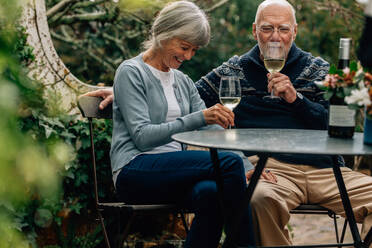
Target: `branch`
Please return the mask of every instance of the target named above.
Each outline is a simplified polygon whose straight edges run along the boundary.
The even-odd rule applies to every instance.
[[[114,20],[117,16],[117,15],[116,11],[112,13],[109,13],[100,11],[100,12],[82,14],[70,15],[61,17],[59,21],[58,20],[58,24],[71,24],[79,22],[101,21],[103,21],[108,22]]]
[[[93,1],[89,1],[79,2],[75,4],[74,4],[72,8],[74,9],[79,8],[84,8],[92,6],[98,5],[105,2],[107,2],[110,0],[97,0]]]
[[[332,14],[337,13],[339,13],[343,15],[343,16],[347,15],[358,18],[360,20],[364,20],[364,16],[356,12],[354,12],[351,10],[341,6],[338,2],[333,1],[329,1],[321,3],[317,2],[318,1],[311,0],[310,2],[315,6],[317,6],[315,8],[319,10],[327,10],[331,12]]]
[[[52,37],[58,40],[69,44],[76,47],[78,49],[86,51],[86,54],[94,60],[101,64],[108,70],[112,72],[115,71],[115,67],[101,58],[105,56],[98,56],[96,55],[88,49],[85,48],[87,47],[84,47],[82,42],[75,41],[71,39],[68,39],[52,31],[50,31]],[[111,63],[113,62],[111,61],[110,61]]]
[[[137,22],[139,22],[139,23],[148,25],[149,23],[150,22],[144,19],[140,16],[134,13],[128,12],[130,11],[122,10],[122,14],[126,14],[131,17],[131,18]]]
[[[208,13],[211,12],[225,4],[230,0],[221,0],[221,1],[217,3],[213,6],[208,9],[207,9],[204,11]]]
[[[63,9],[61,10],[63,11],[57,12],[52,16],[49,17],[47,21],[48,21],[48,25],[51,27],[54,27],[58,25],[58,21],[71,9],[72,4],[69,5]]]
[[[70,5],[70,6],[74,3],[78,1],[79,0],[62,0],[62,1],[58,3],[48,10],[46,14],[48,19],[55,15],[58,12],[62,9],[63,9],[67,6]]]
[[[115,44],[120,50],[123,54],[127,54],[127,52],[123,45],[122,46],[122,42],[121,40],[106,33],[104,33],[102,34],[103,38],[104,38],[111,41],[115,43]]]

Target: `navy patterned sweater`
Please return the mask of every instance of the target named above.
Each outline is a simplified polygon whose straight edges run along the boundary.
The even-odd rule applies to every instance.
[[[281,72],[289,77],[295,89],[303,95],[303,99],[297,98],[294,103],[288,103],[281,99],[278,101],[263,99],[263,96],[268,95],[267,88],[267,72],[259,55],[260,53],[257,45],[244,55],[240,56],[234,56],[199,80],[196,84],[199,93],[206,104],[209,107],[219,102],[218,94],[219,84],[221,76],[235,75],[239,77],[242,89],[242,98],[240,104],[234,109],[236,126],[239,128],[277,128],[300,129],[318,129],[322,130],[327,129],[328,117],[328,102],[323,99],[323,93],[313,82],[322,80],[327,75],[329,68],[329,64],[321,58],[312,56],[310,53],[305,52],[298,48],[293,44],[291,48],[285,65]],[[294,164],[302,164],[315,166],[319,168],[331,168],[332,160],[331,156],[307,155],[281,154],[272,156],[281,161]],[[338,164],[343,165],[341,156]]]

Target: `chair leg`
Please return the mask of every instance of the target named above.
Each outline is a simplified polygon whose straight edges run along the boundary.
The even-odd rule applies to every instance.
[[[104,235],[105,243],[107,248],[111,248],[107,233],[106,228],[104,223],[104,219],[103,219],[102,215],[98,209],[98,215],[102,228],[103,233]]]
[[[335,230],[336,238],[336,242],[339,243],[340,239],[339,240],[338,226],[337,221],[337,217],[335,213],[334,214],[333,212],[331,217],[333,218]]]
[[[346,230],[348,222],[346,218],[343,226],[341,237],[340,242],[341,243],[343,243],[346,232]]]
[[[372,226],[371,228],[367,234],[364,240],[364,242],[367,248],[368,247],[372,244]]]
[[[130,227],[133,222],[134,219],[136,215],[135,213],[131,213],[127,222],[124,228],[124,230],[121,229],[119,225],[117,242],[118,242],[116,247],[119,248],[121,248],[123,245],[124,241],[127,237],[129,233]],[[119,223],[121,219],[119,217]]]
[[[188,224],[185,217],[184,213],[181,209],[180,213],[183,224],[185,228],[186,234],[190,233],[189,232],[189,229]]]

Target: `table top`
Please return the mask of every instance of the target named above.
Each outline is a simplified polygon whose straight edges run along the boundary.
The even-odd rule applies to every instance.
[[[251,129],[210,130],[204,130],[179,133],[172,136],[173,139],[184,144],[210,148],[218,148],[223,149],[238,150],[261,153],[281,153],[304,154],[315,154],[332,155],[336,154],[343,155],[368,155],[372,154],[372,146],[363,144],[363,133],[355,133],[353,139],[342,139],[329,137],[327,131],[319,130],[287,129]]]

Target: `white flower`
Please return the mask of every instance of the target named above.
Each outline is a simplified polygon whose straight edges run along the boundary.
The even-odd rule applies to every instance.
[[[367,106],[371,104],[371,101],[368,93],[368,89],[367,88],[363,88],[359,90],[357,89],[351,91],[351,95],[345,97],[345,102],[348,104],[356,104],[359,106]]]
[[[344,74],[349,74],[350,73],[350,69],[351,68],[347,67],[342,70]]]
[[[317,85],[319,87],[324,86],[324,81],[314,81],[315,85]]]

